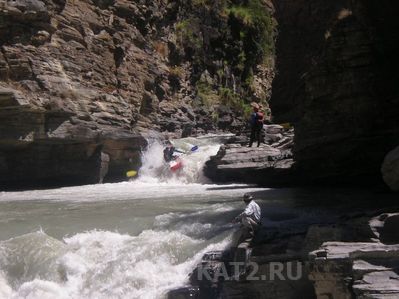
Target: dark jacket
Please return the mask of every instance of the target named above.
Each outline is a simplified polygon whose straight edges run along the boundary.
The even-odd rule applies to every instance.
[[[163,152],[164,158],[164,159],[166,162],[170,162],[170,161],[174,160],[174,156],[173,156],[175,151],[175,147],[171,146],[173,147],[166,147]]]

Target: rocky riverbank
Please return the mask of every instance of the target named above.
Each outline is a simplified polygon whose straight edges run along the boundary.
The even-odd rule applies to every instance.
[[[324,295],[331,298],[371,298],[397,298],[399,295],[399,238],[397,233],[397,229],[399,225],[399,214],[382,214],[369,220],[369,230],[372,236],[368,241],[360,242],[327,242],[322,245],[320,249],[310,253],[310,272],[309,279],[313,281],[317,297],[322,299]]]
[[[237,182],[254,183],[267,186],[285,186],[292,185],[296,182],[293,156],[294,136],[294,129],[289,127],[285,128],[279,125],[265,125],[263,132],[263,142],[260,147],[248,148],[248,136],[239,136],[230,140],[229,143],[222,146],[216,156],[211,157],[210,161],[206,163],[204,170],[205,175],[216,182]]]
[[[261,199],[257,200],[261,207],[263,214],[262,221],[263,225],[256,238],[252,251],[251,262],[256,263],[257,269],[249,268],[247,274],[239,277],[231,265],[233,256],[230,249],[223,252],[208,252],[192,275],[192,286],[172,291],[169,298],[180,295],[184,298],[261,298],[265,299],[286,298],[331,298],[335,299],[348,298],[397,298],[399,290],[397,276],[399,256],[397,231],[399,215],[395,212],[398,208],[394,198],[387,194],[366,193],[353,191],[333,191],[325,197],[336,200],[327,210],[319,207],[310,198],[317,195],[316,190],[285,190],[287,201],[293,200],[294,205],[279,206],[277,211]],[[211,269],[211,279],[197,281],[198,273],[202,269]],[[370,201],[376,195],[386,208],[378,208],[377,204]],[[272,191],[267,194],[267,201],[275,199]],[[347,212],[348,206],[352,207],[351,212]],[[260,198],[265,197],[260,194],[255,195]]]

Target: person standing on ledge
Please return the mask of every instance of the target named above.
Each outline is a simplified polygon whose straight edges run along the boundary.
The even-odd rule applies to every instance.
[[[252,103],[251,106],[253,107],[253,111],[251,115],[250,121],[251,131],[249,146],[250,147],[252,147],[254,141],[256,140],[257,142],[257,147],[259,147],[261,142],[261,131],[263,127],[264,113],[260,110],[260,106],[256,103]]]
[[[243,195],[243,200],[246,205],[245,210],[232,221],[235,223],[241,222],[243,229],[242,234],[240,237],[238,244],[245,242],[249,244],[251,243],[254,237],[256,232],[260,226],[261,222],[261,210],[258,204],[253,200],[253,196],[248,193]]]

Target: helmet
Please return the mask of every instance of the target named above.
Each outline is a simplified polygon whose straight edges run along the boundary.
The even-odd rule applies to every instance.
[[[246,202],[248,202],[252,200],[253,198],[253,196],[251,194],[247,193],[245,195],[244,193],[243,200]]]

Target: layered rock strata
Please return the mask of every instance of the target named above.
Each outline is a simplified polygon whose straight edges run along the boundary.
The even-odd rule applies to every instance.
[[[309,277],[314,283],[315,290],[318,298],[397,298],[399,295],[399,239],[397,232],[399,214],[383,214],[370,220],[370,229],[373,233],[374,237],[368,242],[327,242],[322,245],[320,249],[310,253],[310,273]]]
[[[240,42],[231,46],[234,23],[242,21],[225,12],[227,8],[220,3],[212,5],[183,1],[139,1],[18,0],[0,2],[0,183],[3,187],[27,187],[55,185],[95,183],[101,181],[123,180],[126,170],[139,168],[140,152],[146,143],[143,136],[152,135],[151,131],[166,132],[173,137],[241,127],[243,123],[229,101],[247,93],[243,82],[245,78],[233,68],[232,56],[225,50],[232,46],[237,51],[247,51]],[[270,95],[273,68],[258,66],[256,60],[239,64],[250,72],[257,101]],[[206,105],[203,95],[207,98],[213,95],[215,99]],[[215,92],[222,88],[225,102],[221,103],[221,92]],[[243,25],[240,30],[251,30]],[[200,88],[206,83],[209,89]],[[270,9],[264,5],[266,13]]]

